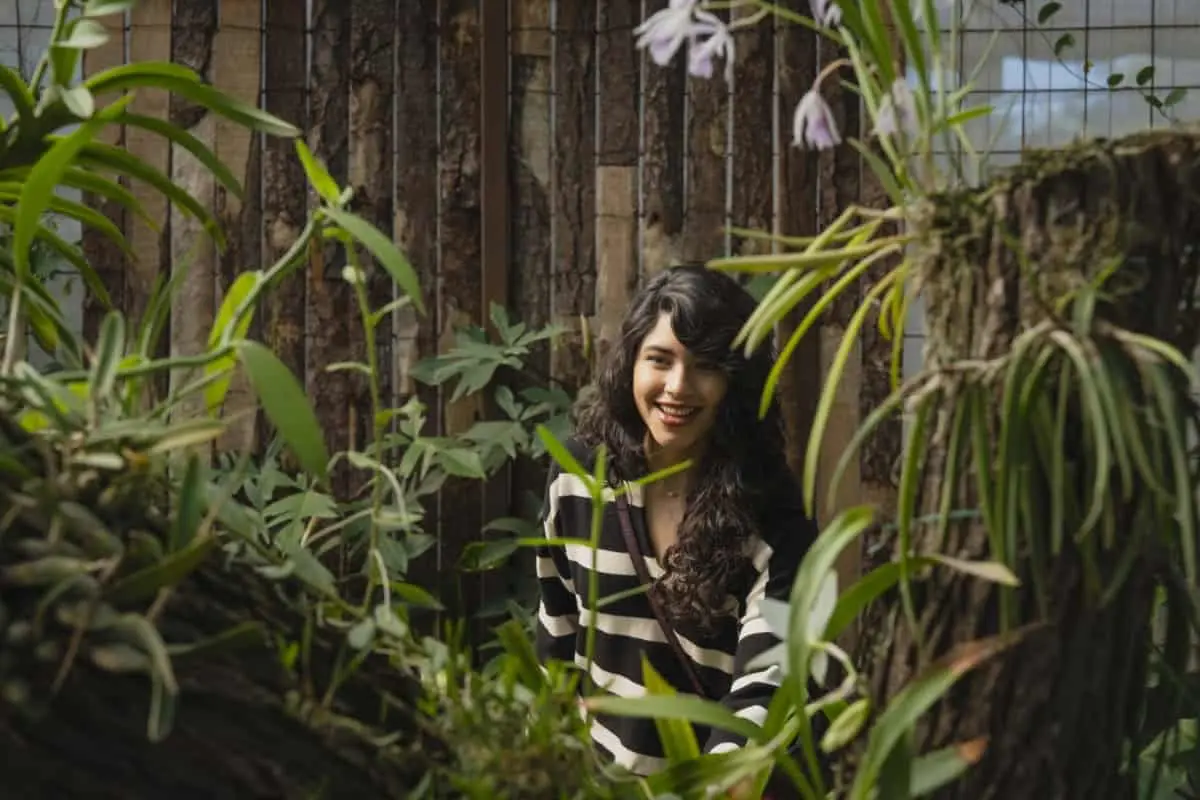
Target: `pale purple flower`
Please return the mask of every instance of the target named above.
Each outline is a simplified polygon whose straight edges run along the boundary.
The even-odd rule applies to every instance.
[[[796,107],[793,120],[793,142],[795,146],[813,148],[820,150],[829,149],[841,144],[842,140],[831,109],[820,93],[818,85],[805,94]]]
[[[828,27],[833,27],[839,25],[842,19],[842,10],[837,0],[809,0],[813,20],[819,24]]]
[[[880,102],[875,127],[875,134],[893,136],[898,132],[913,133],[917,124],[917,115],[914,96],[910,86],[903,78],[897,78]]]
[[[648,48],[652,59],[658,66],[666,66],[672,59],[678,50],[693,33],[695,25],[694,14],[698,0],[670,0],[668,7],[653,14],[634,30],[634,35],[638,37],[637,48]]]
[[[726,76],[728,80],[733,64],[733,41],[725,24],[713,14],[703,11],[696,11],[699,22],[693,29],[693,35],[689,42],[688,65],[689,75],[700,78],[710,78],[713,73],[713,57],[718,56],[724,59],[726,64]],[[699,35],[707,33],[707,38],[701,40]]]
[[[648,49],[652,59],[658,66],[666,66],[675,56],[681,46],[688,44],[688,72],[695,77],[708,78],[713,74],[712,58],[718,55],[726,60],[726,75],[733,67],[733,42],[725,23],[713,14],[698,8],[698,0],[670,0],[669,6],[653,14],[634,30],[638,49]]]

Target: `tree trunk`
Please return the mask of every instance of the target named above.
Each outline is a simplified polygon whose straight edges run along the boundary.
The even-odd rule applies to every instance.
[[[167,738],[154,744],[146,736],[150,686],[145,676],[108,673],[78,657],[60,692],[36,717],[22,713],[6,701],[0,714],[0,751],[5,754],[4,794],[13,797],[76,797],[151,800],[174,796],[185,798],[408,798],[434,757],[411,745],[412,737],[388,746],[370,740],[391,730],[411,730],[411,720],[396,712],[375,731],[353,719],[379,721],[382,691],[411,701],[413,685],[388,665],[370,662],[339,690],[332,710],[325,712],[298,701],[307,684],[315,686],[317,697],[329,683],[320,662],[330,662],[330,641],[314,645],[309,681],[300,658],[293,673],[285,668],[275,642],[259,636],[250,645],[217,655],[172,658],[180,690],[175,723]],[[302,617],[282,600],[283,586],[243,568],[225,569],[215,554],[208,565],[184,582],[169,600],[159,626],[166,642],[193,641],[215,635],[251,618],[264,623],[276,639],[283,630],[293,632],[281,642],[299,638]],[[61,663],[56,659],[40,666],[48,682]],[[14,647],[0,645],[0,657],[14,658]],[[14,595],[6,590],[3,603],[12,610]]]
[[[1137,482],[1128,501],[1120,495],[1114,471],[1109,498],[1114,540],[1091,551],[1070,536],[1057,554],[1039,550],[1040,513],[1021,516],[1015,559],[991,551],[987,529],[977,520],[949,523],[944,540],[937,524],[914,525],[912,551],[970,559],[1007,561],[1022,581],[1014,591],[941,567],[913,587],[915,609],[931,658],[958,644],[998,632],[1000,596],[1007,591],[1018,623],[1040,623],[1021,643],[962,681],[923,721],[914,742],[917,754],[986,737],[987,746],[979,763],[941,796],[977,800],[1017,798],[1134,798],[1133,778],[1122,774],[1127,738],[1136,730],[1150,662],[1154,597],[1176,555],[1134,515],[1133,505],[1152,490]],[[940,381],[922,447],[917,514],[935,515],[941,499],[953,409],[965,402],[959,370],[966,361],[993,362],[1011,352],[1017,336],[1052,316],[1046,302],[1095,278],[1117,260],[1115,301],[1097,300],[1096,319],[1170,342],[1187,356],[1196,348],[1196,231],[1200,229],[1200,137],[1160,131],[1117,141],[1082,144],[1069,150],[1028,153],[1020,166],[988,187],[934,199],[920,232],[920,282],[929,319],[925,369]],[[899,603],[888,610],[889,634],[861,657],[881,706],[919,671],[918,649]],[[954,509],[978,507],[975,466],[968,455],[951,486]],[[999,423],[1004,387],[1002,378],[991,382],[983,407],[992,431],[992,454],[1000,452]],[[1106,601],[1100,601],[1084,562],[1091,557],[1105,585],[1128,567],[1127,577]],[[1074,416],[1066,428],[1066,457],[1080,462],[1083,435]],[[1139,396],[1120,396],[1114,398],[1139,413]],[[1035,471],[1028,491],[1051,491]],[[1181,404],[1186,404],[1186,387],[1177,386]],[[1072,329],[1069,305],[1063,330]],[[993,474],[1005,465],[992,461]]]

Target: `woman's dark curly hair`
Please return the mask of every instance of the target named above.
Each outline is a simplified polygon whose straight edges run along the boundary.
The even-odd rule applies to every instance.
[[[728,377],[728,385],[678,531],[678,541],[664,554],[664,574],[650,590],[673,619],[686,620],[710,631],[719,618],[735,612],[728,598],[746,590],[751,568],[748,545],[754,533],[763,534],[770,523],[765,515],[795,502],[794,483],[787,465],[781,416],[773,402],[764,418],[758,418],[761,392],[772,363],[772,350],[764,345],[747,358],[742,347],[732,348],[732,342],[755,308],[756,302],[733,278],[700,265],[690,264],[670,268],[654,276],[635,296],[623,322],[619,339],[606,355],[590,394],[576,406],[576,438],[586,447],[606,446],[614,481],[635,479],[649,472],[644,449],[646,429],[632,394],[632,377],[641,344],[664,313],[669,315],[675,336],[696,358],[721,365]]]

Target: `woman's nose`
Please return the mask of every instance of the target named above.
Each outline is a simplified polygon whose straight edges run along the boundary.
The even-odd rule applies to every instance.
[[[687,376],[684,367],[677,366],[668,373],[666,383],[666,389],[668,393],[678,395],[683,393],[686,386]]]

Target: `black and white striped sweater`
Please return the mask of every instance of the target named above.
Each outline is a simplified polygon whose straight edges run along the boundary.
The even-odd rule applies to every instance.
[[[748,670],[746,664],[778,642],[759,610],[759,600],[765,596],[787,602],[797,568],[816,531],[797,500],[794,508],[763,516],[776,521],[749,545],[755,573],[745,597],[737,597],[739,616],[724,618],[714,631],[703,633],[682,623],[675,630],[710,699],[718,699],[738,715],[762,724],[773,692],[783,677],[777,667]],[[537,643],[540,658],[572,662],[586,669],[586,630],[593,617],[587,594],[594,556],[586,541],[590,534],[592,502],[582,481],[554,464],[549,478],[543,527],[547,538],[583,540],[576,544],[537,548],[537,571],[541,591]],[[664,637],[644,592],[604,604],[595,616],[596,638],[591,674],[596,686],[620,697],[643,697],[642,656],[681,694],[694,693],[686,672]],[[593,743],[616,764],[642,776],[665,768],[664,752],[653,721],[598,714],[591,729]],[[597,564],[600,600],[635,588],[640,584],[622,534],[612,493],[605,498]],[[633,525],[642,553],[652,553],[645,519],[643,494],[639,486],[629,485],[628,495]],[[697,729],[703,751],[715,753],[735,749],[743,740],[728,731]],[[652,579],[664,573],[656,558],[647,555],[645,564]],[[588,454],[572,441],[570,450],[590,469]]]

